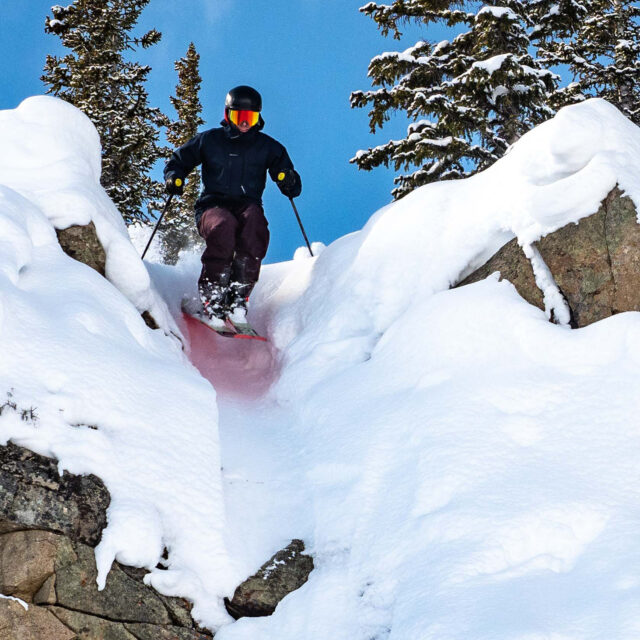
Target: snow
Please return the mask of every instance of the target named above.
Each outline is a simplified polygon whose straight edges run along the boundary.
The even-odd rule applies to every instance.
[[[0,594],[0,599],[4,599],[17,602],[19,604],[26,610],[27,610],[27,612],[29,607],[27,603],[20,599],[15,597],[9,596],[7,596]]]
[[[103,579],[112,556],[152,569],[150,582],[162,590],[194,599],[198,619],[217,629],[219,640],[556,640],[610,638],[633,640],[640,636],[640,543],[640,442],[638,386],[640,374],[640,314],[624,313],[576,331],[566,328],[566,308],[533,243],[542,236],[593,213],[615,184],[640,205],[640,131],[604,100],[590,100],[568,108],[521,139],[490,169],[469,179],[427,185],[375,213],[362,230],[343,237],[310,257],[304,245],[290,262],[265,266],[251,301],[250,318],[270,343],[224,340],[201,325],[180,320],[180,299],[193,294],[200,265],[197,254],[185,254],[176,268],[147,262],[153,287],[181,326],[196,373],[171,337],[147,329],[127,295],[59,251],[49,217],[27,189],[34,176],[22,175],[22,196],[10,185],[0,191],[0,277],[2,381],[19,408],[35,407],[38,419],[25,421],[9,410],[0,415],[1,436],[57,457],[70,472],[99,474],[113,495],[109,524],[97,554]],[[228,623],[219,600],[293,538],[302,538],[316,565],[307,583],[282,601],[273,616]],[[536,278],[545,295],[546,312],[529,305],[498,274],[460,289],[449,289],[514,236],[534,263]],[[169,548],[169,571],[154,569],[164,545]]]
[[[516,22],[518,18],[514,12],[510,8],[491,6],[485,6],[476,14],[476,22],[480,16],[486,15],[488,14],[493,16],[497,19],[506,17],[512,21]]]
[[[485,60],[476,61],[472,64],[471,69],[475,69],[476,68],[485,70],[488,74],[493,74],[501,68],[505,61],[513,57],[510,53],[493,56]]]
[[[17,110],[0,112],[0,351],[0,405],[9,397],[17,410],[5,410],[0,417],[0,443],[12,442],[58,459],[60,469],[78,474],[93,473],[103,479],[111,495],[107,526],[96,554],[101,586],[114,559],[149,569],[148,582],[166,594],[181,594],[196,602],[195,616],[212,627],[228,620],[220,598],[231,591],[238,578],[227,552],[215,392],[188,362],[176,338],[147,328],[139,313],[140,307],[157,310],[167,329],[178,330],[165,304],[150,285],[150,277],[117,219],[118,214],[99,185],[99,146],[95,130],[79,111],[54,98],[27,99]],[[111,281],[124,287],[121,291],[94,271],[62,253],[52,224],[85,224],[91,219],[108,246]],[[169,554],[166,570],[156,568],[166,546]],[[23,420],[20,411],[35,407],[36,419]]]
[[[640,632],[638,546],[640,476],[635,463],[640,447],[636,388],[640,371],[640,316],[628,312],[576,332],[546,321],[552,307],[560,322],[568,320],[541,263],[536,261],[536,275],[546,295],[547,314],[525,303],[510,284],[493,278],[461,289],[448,288],[515,235],[527,250],[537,238],[593,212],[616,183],[639,204],[640,132],[609,105],[596,99],[567,109],[522,139],[490,170],[467,180],[426,186],[375,214],[363,230],[332,243],[314,262],[311,273],[295,263],[266,268],[253,300],[253,320],[272,340],[280,370],[269,396],[252,411],[230,407],[220,398],[224,470],[245,482],[241,504],[260,494],[261,511],[253,527],[274,538],[271,545],[256,541],[262,561],[289,536],[303,537],[313,552],[316,566],[307,585],[284,600],[271,618],[240,621],[219,631],[221,640],[317,638],[453,639],[636,638]],[[271,509],[283,513],[279,530],[263,515],[265,491],[252,488],[260,481],[272,484]],[[258,444],[247,461],[246,442]],[[265,429],[277,442],[265,447]],[[241,443],[232,438],[241,424]],[[231,512],[230,528],[240,526]],[[277,447],[277,461],[268,460]]]
[[[106,276],[141,312],[148,310],[162,329],[169,333],[178,331],[162,300],[154,292],[144,266],[129,239],[123,219],[100,185],[100,147],[98,134],[89,120],[69,104],[52,97],[40,96],[25,100],[17,109],[0,112],[0,139],[4,142],[0,159],[0,182],[26,198],[43,212],[57,229],[64,229],[72,225],[95,224],[97,234],[106,252]]]
[[[307,585],[284,601],[271,619],[245,620],[219,631],[222,640],[253,638],[546,638],[551,631],[563,637],[637,637],[638,549],[637,539],[639,474],[636,463],[640,438],[637,426],[640,325],[636,314],[625,314],[581,331],[568,331],[547,323],[543,313],[522,302],[510,284],[492,279],[458,290],[444,291],[418,302],[387,331],[367,360],[328,374],[289,409],[287,420],[262,408],[241,420],[236,410],[222,437],[226,471],[247,487],[241,500],[246,518],[254,481],[268,482],[273,488],[270,512],[278,508],[284,522],[278,532],[295,530],[312,546],[316,567]],[[276,441],[263,450],[266,429]],[[257,445],[247,461],[247,441]],[[276,461],[270,462],[271,448],[279,449]],[[271,515],[262,534],[272,529]],[[240,424],[241,442],[233,438]]]
[[[571,313],[568,305],[562,293],[553,278],[552,274],[541,255],[537,247],[531,244],[527,244],[522,247],[524,253],[529,260],[531,264],[536,284],[542,293],[547,317],[554,320],[557,324],[568,327],[571,319]]]
[[[325,365],[334,370],[343,356],[334,354],[331,344],[353,342],[353,350],[345,350],[344,363],[367,356],[371,346],[414,301],[445,289],[485,262],[501,245],[516,236],[522,245],[531,245],[536,239],[597,210],[599,204],[617,183],[638,205],[640,201],[640,139],[637,128],[605,101],[594,100],[566,109],[522,138],[503,159],[484,172],[463,181],[438,183],[415,191],[374,215],[361,232],[333,244],[320,256],[314,268],[314,277],[298,304],[276,308],[269,328],[286,365],[278,387],[292,386],[301,394],[325,374]],[[282,326],[291,327],[285,335]]]

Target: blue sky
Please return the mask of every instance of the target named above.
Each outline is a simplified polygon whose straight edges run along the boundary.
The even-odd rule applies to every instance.
[[[148,87],[152,103],[174,118],[169,101],[177,80],[173,62],[184,55],[190,41],[194,41],[201,57],[203,116],[207,127],[218,126],[227,89],[240,84],[254,85],[263,95],[265,131],[285,144],[303,180],[303,195],[296,201],[310,239],[328,243],[342,235],[361,228],[373,212],[390,201],[393,171],[385,168],[365,173],[347,162],[359,149],[405,136],[406,122],[398,117],[376,136],[369,134],[366,111],[349,108],[349,92],[371,87],[366,74],[369,60],[382,51],[404,49],[427,35],[416,27],[408,28],[401,43],[380,35],[373,21],[357,11],[365,0],[188,0],[178,3],[165,0],[152,0],[139,22],[140,31],[155,27],[164,34],[161,44],[134,57],[152,67]],[[3,16],[0,22],[0,54],[2,58],[0,109],[13,108],[24,98],[45,91],[39,79],[47,53],[62,53],[58,38],[44,34],[43,24],[52,4],[51,0],[3,0]],[[264,201],[272,237],[267,263],[288,259],[303,241],[289,203],[271,183],[265,193]]]

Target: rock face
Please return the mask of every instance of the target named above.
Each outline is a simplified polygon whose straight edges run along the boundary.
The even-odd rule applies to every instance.
[[[0,448],[0,533],[23,529],[43,529],[65,534],[75,540],[95,546],[106,523],[106,510],[110,502],[110,497],[102,481],[94,476],[76,476],[66,473],[61,477],[58,473],[56,461],[10,444]]]
[[[0,640],[34,640],[38,639],[55,640],[75,640],[77,635],[56,618],[54,614],[40,607],[30,607],[26,609],[18,602],[2,599],[0,603]]]
[[[570,224],[542,238],[536,245],[570,307],[573,327],[583,327],[614,314],[626,311],[640,311],[640,226],[637,222],[637,213],[632,201],[615,188],[605,199],[596,213],[580,220],[577,224]],[[532,266],[515,239],[501,248],[490,260],[456,286],[460,286],[481,280],[498,270],[502,277],[512,282],[522,297],[535,306],[544,309],[543,297],[535,282]]]
[[[66,254],[78,261],[83,263],[94,269],[104,277],[106,266],[106,253],[97,235],[94,223],[92,222],[85,226],[76,225],[63,229],[56,230],[59,243]],[[158,325],[149,311],[143,311],[142,316],[149,329],[158,329]]]
[[[18,602],[0,598],[0,640],[186,640],[210,640],[211,635],[197,628],[190,615],[190,604],[183,599],[163,597],[142,582],[146,571],[127,567],[114,563],[103,591],[97,591],[97,572],[92,545],[96,544],[106,523],[105,512],[110,500],[107,490],[99,479],[94,477],[59,476],[55,462],[14,445],[0,448],[0,594],[18,598],[28,605],[27,610]]]
[[[98,238],[94,224],[92,221],[90,224],[82,226],[76,225],[60,230],[56,230],[59,242],[64,251],[71,257],[91,267],[103,276],[105,275],[106,254],[103,247]]]
[[[304,554],[304,543],[300,540],[293,540],[288,546],[277,553],[264,564],[255,575],[249,578],[236,589],[232,600],[225,599],[226,610],[236,619],[243,617],[255,617],[271,615],[275,610],[276,606],[286,595],[299,588],[306,582],[314,566],[312,557]]]

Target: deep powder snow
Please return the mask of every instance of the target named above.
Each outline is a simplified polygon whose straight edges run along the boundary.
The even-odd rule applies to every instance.
[[[562,110],[557,117],[523,137],[498,164],[469,180],[430,185],[375,213],[363,230],[335,241],[316,258],[266,266],[252,299],[252,322],[271,339],[268,345],[227,340],[182,320],[179,310],[181,295],[192,294],[199,267],[196,255],[186,256],[176,268],[147,264],[154,283],[136,287],[160,299],[188,342],[192,361],[217,392],[187,362],[173,338],[147,330],[127,295],[60,252],[47,211],[27,187],[36,181],[26,155],[22,171],[0,169],[0,219],[4,249],[0,256],[0,347],[7,356],[0,366],[0,378],[22,403],[38,406],[38,424],[26,424],[7,414],[0,417],[0,436],[56,456],[71,472],[94,472],[104,479],[114,498],[98,560],[103,570],[112,556],[151,568],[167,545],[171,570],[150,574],[154,587],[194,599],[196,617],[218,630],[220,640],[415,640],[503,640],[636,639],[640,634],[639,451],[640,316],[627,312],[578,331],[555,325],[496,277],[453,291],[449,287],[515,235],[525,247],[542,235],[592,213],[616,183],[640,204],[640,131],[603,100],[594,100]],[[304,538],[317,566],[306,584],[281,602],[273,616],[228,623],[219,599],[293,537]],[[45,129],[83,118],[52,99],[42,99],[30,121]],[[67,157],[96,156],[95,141],[87,134],[70,147]],[[76,188],[99,190],[96,176],[79,161]],[[1,115],[15,126],[22,108]],[[98,431],[77,428],[78,424],[97,424]]]

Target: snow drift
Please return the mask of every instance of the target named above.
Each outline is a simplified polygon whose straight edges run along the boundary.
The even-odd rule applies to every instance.
[[[269,329],[287,364],[280,387],[289,383],[302,393],[296,362],[306,371],[316,369],[318,379],[325,376],[325,366],[333,368],[341,357],[330,344],[351,341],[355,349],[343,351],[347,362],[365,358],[379,337],[417,300],[447,289],[483,263],[515,235],[525,248],[540,237],[596,211],[600,203],[617,183],[640,211],[640,134],[637,127],[606,101],[595,99],[560,111],[557,116],[524,136],[501,161],[482,173],[465,180],[443,182],[425,186],[374,214],[362,231],[337,241],[317,259],[309,285],[305,285],[307,274],[300,273],[302,293],[299,303],[268,305]],[[306,375],[304,385],[315,379]],[[266,306],[256,298],[257,306]]]
[[[0,442],[11,441],[58,459],[60,468],[77,474],[94,473],[103,479],[112,497],[107,525],[97,552],[99,581],[103,583],[114,559],[149,569],[148,581],[164,594],[187,596],[196,602],[194,616],[212,627],[228,619],[220,600],[237,582],[226,552],[215,391],[187,362],[176,339],[147,328],[138,311],[150,308],[166,333],[179,331],[165,304],[152,287],[148,274],[128,238],[122,219],[100,185],[100,149],[97,133],[87,118],[73,107],[55,98],[39,97],[24,101],[17,110],[0,112],[0,352],[0,405],[9,393],[19,408],[36,407],[37,421],[23,422],[19,414],[5,411],[0,418]],[[107,251],[107,274],[113,285],[88,267],[66,256],[58,243],[53,225],[85,224],[92,220]],[[166,546],[169,553],[166,571],[156,568]]]
[[[279,353],[281,374],[272,394],[289,416],[285,422],[275,414],[272,429],[287,446],[289,467],[273,466],[281,487],[289,482],[306,497],[281,501],[311,544],[316,567],[307,584],[284,601],[271,619],[245,620],[220,631],[221,640],[273,639],[508,640],[635,639],[640,633],[640,588],[638,528],[640,524],[640,427],[636,389],[640,380],[640,314],[624,313],[575,332],[549,323],[544,313],[522,300],[511,284],[492,278],[457,290],[448,288],[514,236],[525,246],[543,235],[593,213],[616,184],[640,205],[640,131],[604,101],[596,100],[562,110],[556,118],[524,136],[503,160],[473,179],[426,186],[375,214],[362,231],[336,241],[316,259],[266,268],[254,300],[254,321],[268,332]]]

